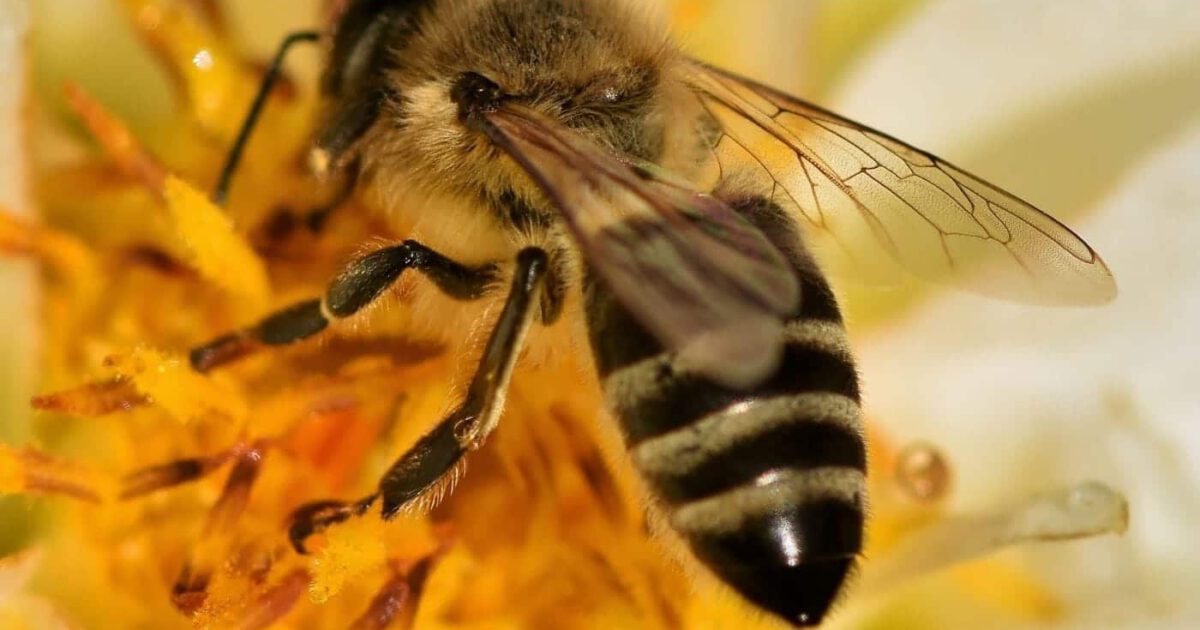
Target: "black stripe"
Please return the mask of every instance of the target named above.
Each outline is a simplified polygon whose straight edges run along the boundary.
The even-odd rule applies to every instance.
[[[798,319],[843,322],[835,297],[818,265],[805,246],[796,222],[787,211],[763,197],[725,199],[727,203],[756,227],[789,259],[801,282],[802,300],[798,315]]]
[[[679,476],[661,475],[648,477],[659,496],[669,502],[676,503],[700,499],[752,482],[765,473],[777,469],[812,469],[824,467],[848,467],[865,472],[866,461],[865,448],[861,438],[846,427],[830,422],[798,417],[792,422],[771,428],[758,434],[732,444],[729,448],[706,457],[697,467]]]
[[[643,441],[689,425],[708,415],[743,401],[784,395],[814,392],[828,392],[847,396],[857,402],[860,396],[857,373],[849,360],[821,349],[795,342],[786,344],[782,363],[775,376],[750,393],[722,388],[699,376],[675,374],[666,364],[654,378],[654,383],[637,383],[637,400],[613,400],[628,443],[632,447]]]
[[[801,284],[802,298],[799,319],[842,323],[842,317],[837,305],[835,296],[824,278],[815,273],[801,275]]]
[[[663,350],[661,344],[638,323],[616,300],[612,293],[602,286],[589,269],[584,278],[583,285],[589,337],[599,376],[604,379],[617,370],[661,354]]]
[[[840,558],[856,555],[862,550],[863,514],[861,505],[834,498],[826,498],[791,506],[784,510],[749,518],[737,531],[716,534],[682,531],[697,557],[719,574],[726,567],[747,565],[767,567]]]

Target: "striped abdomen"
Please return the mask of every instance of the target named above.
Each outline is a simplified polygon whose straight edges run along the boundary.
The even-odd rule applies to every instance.
[[[657,342],[639,327],[602,286],[589,285],[587,309],[592,344],[608,400],[620,421],[634,463],[665,509],[671,526],[685,539],[698,559],[750,601],[801,626],[818,624],[836,597],[861,548],[865,501],[865,449],[860,418],[858,381],[837,306],[827,284],[783,218],[771,207],[755,206],[743,210],[787,253],[803,283],[803,306],[787,325],[785,357],[775,375],[751,391],[728,390],[697,376],[678,373]]]

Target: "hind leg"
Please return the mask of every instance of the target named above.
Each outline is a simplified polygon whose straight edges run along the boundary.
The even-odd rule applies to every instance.
[[[330,525],[366,511],[378,498],[382,498],[382,516],[387,519],[407,508],[421,508],[436,502],[453,484],[466,451],[479,447],[498,423],[515,363],[540,303],[548,267],[548,255],[540,249],[528,248],[518,254],[511,290],[462,403],[394,463],[381,480],[376,493],[351,505],[334,501],[319,501],[301,507],[294,513],[289,535],[294,548],[303,553],[305,538]]]

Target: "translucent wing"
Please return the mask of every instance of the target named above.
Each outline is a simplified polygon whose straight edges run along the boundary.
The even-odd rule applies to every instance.
[[[688,80],[719,127],[713,146],[723,179],[764,191],[775,203],[806,220],[818,248],[831,249],[857,267],[877,270],[882,255],[922,277],[949,282],[993,296],[1027,302],[1051,304],[1097,304],[1112,300],[1117,292],[1112,274],[1097,253],[1067,227],[1024,201],[936,157],[883,134],[765,86],[695,61],[688,69]]]
[[[753,226],[720,200],[700,193],[649,166],[619,158],[589,140],[528,109],[509,104],[484,114],[486,134],[525,170],[561,212],[591,269],[634,317],[667,348],[677,352],[680,364],[729,387],[751,387],[770,375],[778,363],[782,346],[782,318],[796,310],[800,298],[798,281],[783,255]]]

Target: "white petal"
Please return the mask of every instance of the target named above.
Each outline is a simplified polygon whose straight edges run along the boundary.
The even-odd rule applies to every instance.
[[[1200,343],[1200,133],[1199,127],[1146,163],[1082,230],[1111,263],[1122,291],[1116,303],[1100,309],[1052,310],[993,302],[965,295],[943,295],[885,337],[862,345],[862,368],[871,407],[903,439],[932,438],[956,460],[959,509],[981,509],[998,498],[1012,500],[1034,489],[1094,477],[1122,490],[1131,501],[1131,527],[1127,538],[1040,549],[1033,557],[1062,596],[1112,626],[1146,627],[1145,618],[1176,619],[1188,610],[1200,614],[1194,586],[1200,583],[1200,548],[1195,542],[1200,525],[1200,392],[1197,384]]]
[[[1200,3],[1189,0],[940,0],[920,6],[910,21],[877,46],[845,80],[831,104],[838,111],[925,148],[1011,190],[1059,216],[1074,216],[1107,191],[1112,181],[1143,154],[1178,131],[1200,106]]]
[[[1154,0],[1146,3],[1123,0],[942,0],[928,3],[890,39],[880,43],[871,56],[843,82],[837,103],[844,111],[931,145],[949,146],[960,141],[960,135],[1004,126],[1005,119],[1053,104],[1095,84],[1120,79],[1200,54],[1200,4],[1189,0]]]

